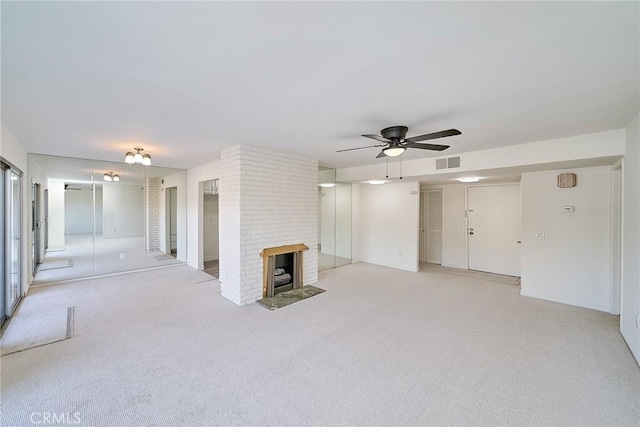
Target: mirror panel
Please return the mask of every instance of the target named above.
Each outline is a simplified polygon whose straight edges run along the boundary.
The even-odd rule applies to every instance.
[[[91,160],[29,154],[28,163],[29,182],[38,182],[44,191],[40,192],[42,199],[40,217],[42,221],[40,229],[42,241],[47,242],[42,246],[40,259],[44,261],[38,266],[33,267],[34,259],[30,257],[30,271],[35,271],[34,283],[53,282],[94,275],[93,242],[93,169]],[[32,226],[32,219],[29,217],[29,230]]]
[[[140,165],[93,161],[95,186],[93,206],[94,210],[94,274],[98,275],[145,268],[145,251],[144,247],[145,235],[145,203],[144,170]],[[119,176],[119,181],[104,181],[104,175],[110,173]]]
[[[319,271],[346,265],[351,263],[352,229],[352,205],[351,184],[338,182],[335,179],[335,169],[319,168],[318,176],[319,188],[319,233],[318,266]]]
[[[186,262],[186,170],[177,169],[41,155],[29,154],[29,178],[40,185],[42,198],[40,206],[42,252],[39,257],[33,256],[32,265],[42,261],[35,269],[33,284],[38,284]],[[105,174],[111,179],[105,180]]]

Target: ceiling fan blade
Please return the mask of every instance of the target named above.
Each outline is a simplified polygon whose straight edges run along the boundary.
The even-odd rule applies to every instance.
[[[381,158],[386,157],[386,153],[385,155],[384,150],[380,152],[376,157],[377,158]]]
[[[437,132],[408,138],[405,139],[404,142],[408,143],[428,140],[451,136],[460,135],[461,133],[459,130],[455,129],[446,130]]]
[[[388,144],[384,144],[380,145],[373,145],[361,147],[346,149],[340,150],[335,151],[337,152],[342,152],[356,150],[368,148],[379,147],[383,147],[387,145]]]
[[[428,149],[426,150],[442,151],[447,149],[451,146],[445,145],[432,144],[412,143],[411,142],[406,144],[406,147],[409,148]]]
[[[361,136],[377,140],[378,141],[388,143],[389,141],[389,140],[377,135],[371,134],[366,134],[368,135],[363,135]]]

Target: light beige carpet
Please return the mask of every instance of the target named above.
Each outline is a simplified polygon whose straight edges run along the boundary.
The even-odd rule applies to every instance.
[[[68,325],[68,308],[59,308],[43,311],[20,307],[18,315],[11,321],[0,340],[1,352],[3,356],[10,354],[61,341],[67,339]]]
[[[322,272],[317,286],[328,291],[282,310],[269,311],[255,304],[239,307],[219,295],[219,281],[197,282],[205,274],[184,266],[38,288],[29,293],[18,315],[76,306],[75,338],[2,357],[2,425],[31,425],[30,415],[35,411],[79,414],[80,425],[107,426],[313,425],[318,426],[422,425],[525,426],[637,426],[640,415],[640,370],[619,333],[619,318],[605,313],[519,296],[519,288],[452,275],[424,272],[414,273],[360,263]]]

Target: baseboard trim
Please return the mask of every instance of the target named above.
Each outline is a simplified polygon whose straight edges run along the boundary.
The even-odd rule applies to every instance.
[[[542,294],[521,289],[520,293],[522,297],[523,296],[555,302],[585,308],[591,309],[604,312],[609,313],[609,307],[604,306],[595,304],[561,298],[544,294]]]
[[[419,272],[419,267],[417,266],[412,267],[406,266],[395,265],[386,263],[383,261],[371,260],[361,259],[361,262],[391,268],[412,272]]]
[[[620,332],[628,347],[635,359],[639,366],[640,366],[640,350],[636,345],[634,341],[630,338],[631,334],[626,332],[622,326],[621,324],[620,331]]]
[[[466,265],[462,265],[448,264],[442,263],[441,266],[444,267],[450,268],[461,269],[467,270],[467,266]]]
[[[29,285],[29,289],[33,288],[37,288],[44,287],[66,283],[69,283],[82,281],[103,278],[117,276],[148,271],[177,267],[178,266],[188,266],[188,264],[184,263],[178,263],[176,264],[170,264],[162,266],[151,267],[147,268],[123,271],[99,275],[89,276],[64,280],[34,284],[33,283]],[[192,269],[194,267],[189,266]]]

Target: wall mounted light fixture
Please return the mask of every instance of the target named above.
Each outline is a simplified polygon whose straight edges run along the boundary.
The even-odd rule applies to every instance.
[[[142,154],[143,148],[134,147],[135,153],[130,151],[126,153],[125,159],[125,163],[131,164],[138,163],[147,166],[151,165],[151,156],[148,154]]]
[[[115,181],[113,182],[117,182],[120,180],[119,175],[114,173],[115,172],[108,172],[103,175],[103,180],[108,182]]]

